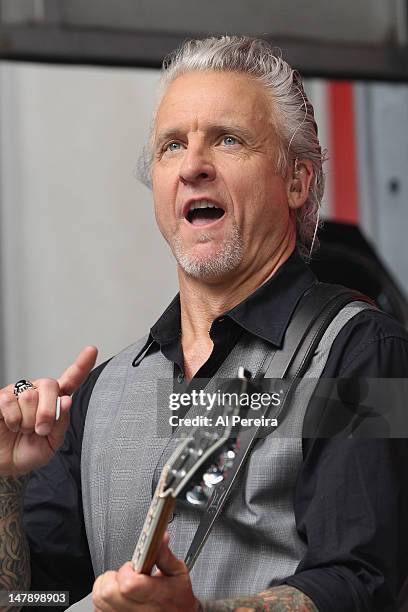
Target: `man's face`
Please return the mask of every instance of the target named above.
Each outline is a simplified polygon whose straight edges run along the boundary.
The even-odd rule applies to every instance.
[[[294,241],[294,232],[288,204],[286,180],[276,172],[278,145],[273,106],[262,85],[246,75],[228,72],[198,71],[180,76],[169,85],[158,109],[153,140],[154,155],[152,178],[156,217],[160,230],[170,246],[179,264],[186,273],[202,279],[222,278],[232,273],[251,274],[265,266],[289,239]]]

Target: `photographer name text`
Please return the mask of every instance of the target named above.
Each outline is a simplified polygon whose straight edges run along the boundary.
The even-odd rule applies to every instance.
[[[205,415],[198,415],[194,417],[179,417],[176,415],[172,415],[169,419],[169,424],[173,427],[178,427],[182,426],[187,427],[213,427],[222,426],[226,427],[239,425],[242,427],[277,427],[278,423],[277,419],[263,417],[242,417],[238,415],[221,415],[215,418],[209,417]]]

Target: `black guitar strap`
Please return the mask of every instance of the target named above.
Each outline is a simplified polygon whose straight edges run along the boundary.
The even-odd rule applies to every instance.
[[[260,377],[288,379],[288,384],[279,407],[279,412],[273,416],[278,418],[284,408],[296,379],[305,375],[314,353],[327,327],[344,306],[353,301],[363,301],[374,304],[367,296],[338,285],[317,283],[306,292],[300,301],[287,328],[283,348],[279,351],[273,351],[266,361]],[[186,566],[191,570],[214,525],[243,466],[259,433],[260,427],[255,427],[244,431],[240,437],[240,449],[227,478],[215,487],[214,491],[204,512],[185,559]],[[259,417],[266,416],[270,406],[259,412]]]

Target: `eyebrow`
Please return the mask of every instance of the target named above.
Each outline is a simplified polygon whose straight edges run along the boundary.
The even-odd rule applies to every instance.
[[[216,124],[211,124],[204,132],[209,135],[228,134],[234,134],[252,142],[254,136],[251,132],[239,125],[231,123],[220,123]],[[159,146],[164,142],[174,139],[178,139],[185,134],[185,130],[181,128],[170,128],[157,134],[157,137],[154,137],[153,144],[156,149]]]

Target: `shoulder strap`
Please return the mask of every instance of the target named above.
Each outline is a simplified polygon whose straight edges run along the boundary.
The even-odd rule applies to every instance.
[[[322,283],[317,283],[305,293],[297,307],[287,329],[282,350],[275,352],[267,363],[263,376],[267,378],[293,378],[303,376],[308,368],[310,361],[327,327],[343,307],[353,301],[363,301],[374,305],[373,301],[365,295],[342,286]]]
[[[301,299],[286,330],[284,344],[281,351],[273,351],[259,377],[274,378],[297,378],[303,376],[309,365],[312,357],[327,327],[343,307],[353,301],[363,301],[374,304],[367,296],[338,285],[317,283],[307,291]],[[230,492],[249,455],[260,428],[254,428],[244,432],[241,438],[239,453],[226,479],[216,487],[203,514],[185,559],[186,566],[191,570],[201,550],[205,543],[216,520],[224,506]],[[280,413],[283,409],[288,395],[287,393],[280,407]],[[263,416],[268,412],[269,406],[263,410]]]

